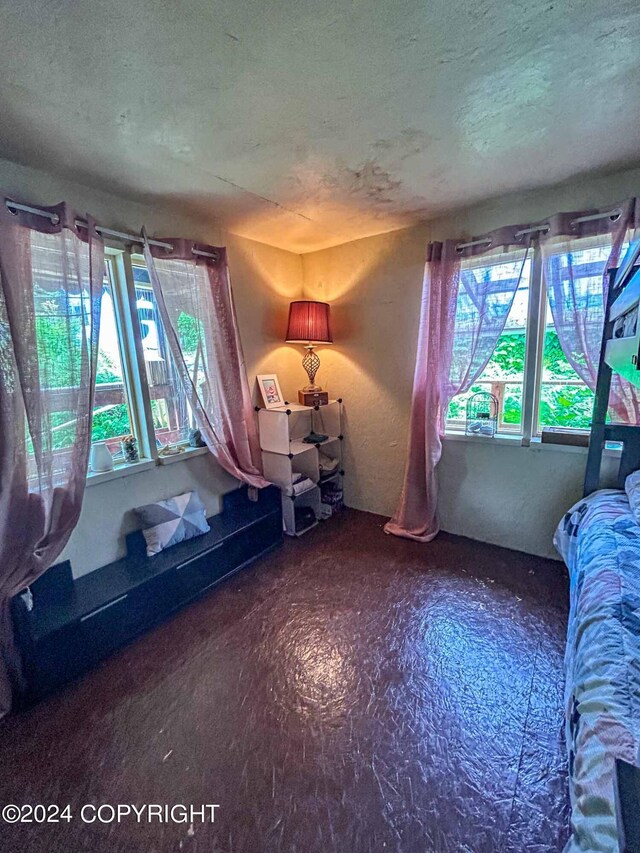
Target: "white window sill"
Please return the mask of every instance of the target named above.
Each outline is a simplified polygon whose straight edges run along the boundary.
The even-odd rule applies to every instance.
[[[153,468],[156,464],[154,459],[143,459],[136,463],[118,463],[112,470],[104,472],[94,472],[90,471],[87,473],[86,486],[94,486],[102,483],[121,478]]]
[[[567,452],[587,456],[589,448],[581,446],[566,445],[544,442],[538,437],[531,439],[530,449],[537,451]],[[615,457],[619,457],[621,453],[621,448],[611,447],[604,447],[603,456]]]
[[[458,441],[475,443],[527,448],[523,441],[522,436],[518,435],[499,434],[493,437],[467,435],[461,432],[445,432],[443,437],[445,441]],[[550,443],[543,443],[539,437],[531,438],[528,449],[538,452],[558,452],[576,454],[587,456],[588,447]],[[605,448],[603,456],[619,457],[621,452],[620,448]]]
[[[460,441],[483,444],[495,444],[509,446],[513,447],[522,446],[522,436],[517,434],[511,435],[503,433],[491,437],[478,435],[467,435],[462,432],[457,432],[452,431],[444,433],[444,441]]]
[[[208,447],[184,447],[182,452],[164,456],[158,456],[158,464],[165,465],[203,455],[207,454],[210,452]]]
[[[159,465],[166,465],[204,455],[209,453],[208,447],[200,448],[186,447],[183,452],[170,456],[160,457],[156,459],[142,459],[136,463],[117,463],[112,470],[105,472],[88,472],[86,482],[87,487],[96,485],[147,471]]]
[[[558,443],[546,442],[542,442],[540,437],[536,437],[531,439],[530,449],[540,452],[552,451],[553,452],[566,452],[586,456],[588,452],[588,447],[573,445],[566,445]]]

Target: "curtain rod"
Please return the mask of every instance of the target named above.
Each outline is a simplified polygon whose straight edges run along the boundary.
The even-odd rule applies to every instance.
[[[59,216],[57,214],[27,205],[21,204],[14,202],[9,199],[5,199],[5,205],[11,211],[21,211],[48,218],[54,225],[59,223]],[[144,238],[140,235],[131,234],[106,228],[102,226],[96,225],[95,228],[101,235],[112,237],[144,245]],[[164,248],[170,253],[174,248],[172,244],[165,242],[147,238],[148,244]],[[218,254],[204,251],[198,249],[192,248],[192,254],[213,259],[218,261]],[[76,218],[75,223],[76,227],[86,229],[88,228],[88,222]]]
[[[546,234],[550,230],[550,226],[545,224],[545,225],[531,227],[517,231],[514,236],[517,238],[523,236],[530,234],[541,233]]]
[[[468,242],[459,244],[454,247],[457,252],[464,250],[463,249],[485,244],[489,245],[493,242],[491,238],[483,238],[481,239],[475,240]]]
[[[617,208],[602,214],[594,214],[582,216],[572,220],[571,224],[586,223],[584,222],[596,221],[600,219],[610,218],[613,222],[618,220],[622,214],[621,210]]]
[[[571,220],[570,224],[572,225],[605,219],[611,219],[613,222],[620,218],[622,211],[618,208],[606,212],[587,215]],[[537,232],[546,233],[551,229],[549,224],[534,226],[515,232],[514,237],[518,238],[528,234],[539,233]],[[481,238],[472,241],[456,245],[455,250],[459,252],[465,249],[480,245],[489,245],[493,242],[491,238]]]

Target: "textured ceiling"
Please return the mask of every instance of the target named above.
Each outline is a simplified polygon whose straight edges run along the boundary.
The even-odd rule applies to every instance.
[[[307,251],[410,224],[455,207],[510,191],[554,183],[586,171],[639,162],[638,104],[640,100],[640,4],[635,0],[357,0],[270,0],[159,2],[155,0],[103,0],[94,3],[65,0],[0,0],[0,156],[52,171],[144,201],[170,200],[217,218],[228,230],[295,251]]]

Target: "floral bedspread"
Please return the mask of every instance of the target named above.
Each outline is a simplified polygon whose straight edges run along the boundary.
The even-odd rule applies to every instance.
[[[553,541],[570,571],[571,604],[565,664],[566,676],[566,729],[572,809],[572,835],[564,853],[619,851],[615,798],[615,759],[620,758],[632,764],[639,765],[640,727],[640,529],[630,509],[626,494],[620,491],[602,490],[575,504],[559,524]]]

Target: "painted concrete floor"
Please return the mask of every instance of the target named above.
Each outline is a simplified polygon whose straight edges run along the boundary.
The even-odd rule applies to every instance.
[[[562,720],[563,658],[569,589],[564,565],[444,534],[427,546],[384,536],[381,517],[349,510],[248,569],[116,655],[78,683],[0,725],[0,803],[71,805],[59,823],[0,824],[2,851],[129,853],[140,851],[336,853],[503,851],[538,853],[561,850],[569,830]],[[111,818],[116,805],[220,806],[201,815],[175,808],[175,823],[144,812]]]

